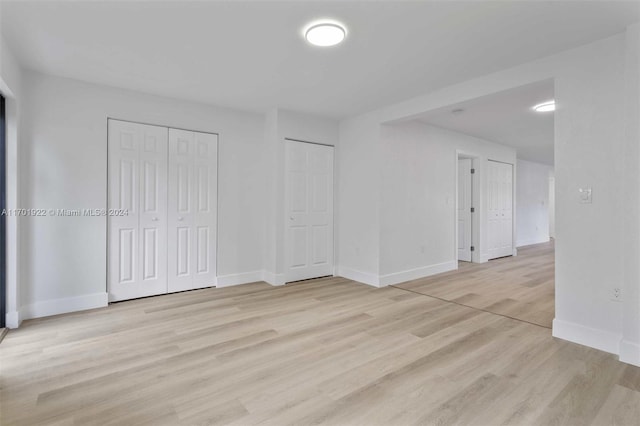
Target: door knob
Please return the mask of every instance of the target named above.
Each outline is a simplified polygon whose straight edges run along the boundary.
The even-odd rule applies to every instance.
[[[293,221],[294,219],[294,217],[292,216],[290,216],[290,220]]]
[[[158,217],[154,217],[150,220],[154,221],[158,221],[159,220]]]
[[[178,221],[182,221],[185,219],[182,217],[178,217],[177,219]]]

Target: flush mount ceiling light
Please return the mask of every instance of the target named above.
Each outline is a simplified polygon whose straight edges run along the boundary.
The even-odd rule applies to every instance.
[[[310,43],[316,46],[327,47],[336,45],[342,42],[346,36],[346,30],[344,26],[335,22],[317,22],[310,25],[304,32],[305,39]]]
[[[555,102],[556,101],[552,100],[534,106],[533,109],[537,112],[550,112],[555,111]]]

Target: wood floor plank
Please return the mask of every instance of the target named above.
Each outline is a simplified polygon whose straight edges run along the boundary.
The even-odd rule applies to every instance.
[[[640,403],[640,368],[622,364],[612,355],[553,338],[548,326],[553,315],[553,245],[522,248],[517,257],[500,259],[482,265],[462,264],[459,270],[378,290],[337,276],[274,288],[264,283],[218,289],[206,289],[113,304],[107,308],[29,321],[17,330],[11,330],[0,345],[0,424],[4,425],[279,425],[408,425],[412,424],[525,425],[637,425]]]

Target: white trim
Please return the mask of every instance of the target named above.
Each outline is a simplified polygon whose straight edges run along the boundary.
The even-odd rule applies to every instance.
[[[522,240],[518,240],[516,247],[519,248],[525,246],[533,245],[538,244],[545,243],[550,241],[550,236],[545,236],[547,237],[541,237],[532,239]]]
[[[458,265],[457,261],[450,261],[441,263],[418,268],[380,276],[379,279],[380,287],[397,284],[408,281],[422,278],[441,273],[457,269]]]
[[[337,275],[351,280],[369,285],[375,287],[381,287],[380,283],[380,279],[378,275],[360,271],[353,269],[345,267],[339,266],[337,269]]]
[[[623,339],[620,343],[619,356],[619,360],[622,362],[640,367],[640,344]]]
[[[278,274],[271,272],[265,270],[265,271],[262,272],[262,280],[273,286],[280,286],[285,285],[286,281],[285,280],[285,274]]]
[[[567,321],[553,319],[552,335],[555,337],[597,349],[614,354],[619,354],[620,348],[621,335],[607,331],[593,328]]]
[[[31,304],[23,307],[21,317],[24,319],[38,318],[66,313],[105,307],[108,305],[108,292],[103,292],[80,296],[42,301]]]
[[[238,285],[256,282],[259,282],[263,280],[263,271],[257,271],[242,273],[223,275],[217,277],[217,282],[216,287],[221,288]]]
[[[23,316],[20,311],[11,311],[6,314],[5,319],[6,327],[10,329],[15,329],[19,327],[22,321]]]

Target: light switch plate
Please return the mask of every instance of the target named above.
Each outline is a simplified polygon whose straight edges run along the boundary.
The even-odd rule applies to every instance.
[[[579,199],[580,203],[586,204],[588,203],[592,203],[592,190],[589,186],[584,188],[579,188]]]

